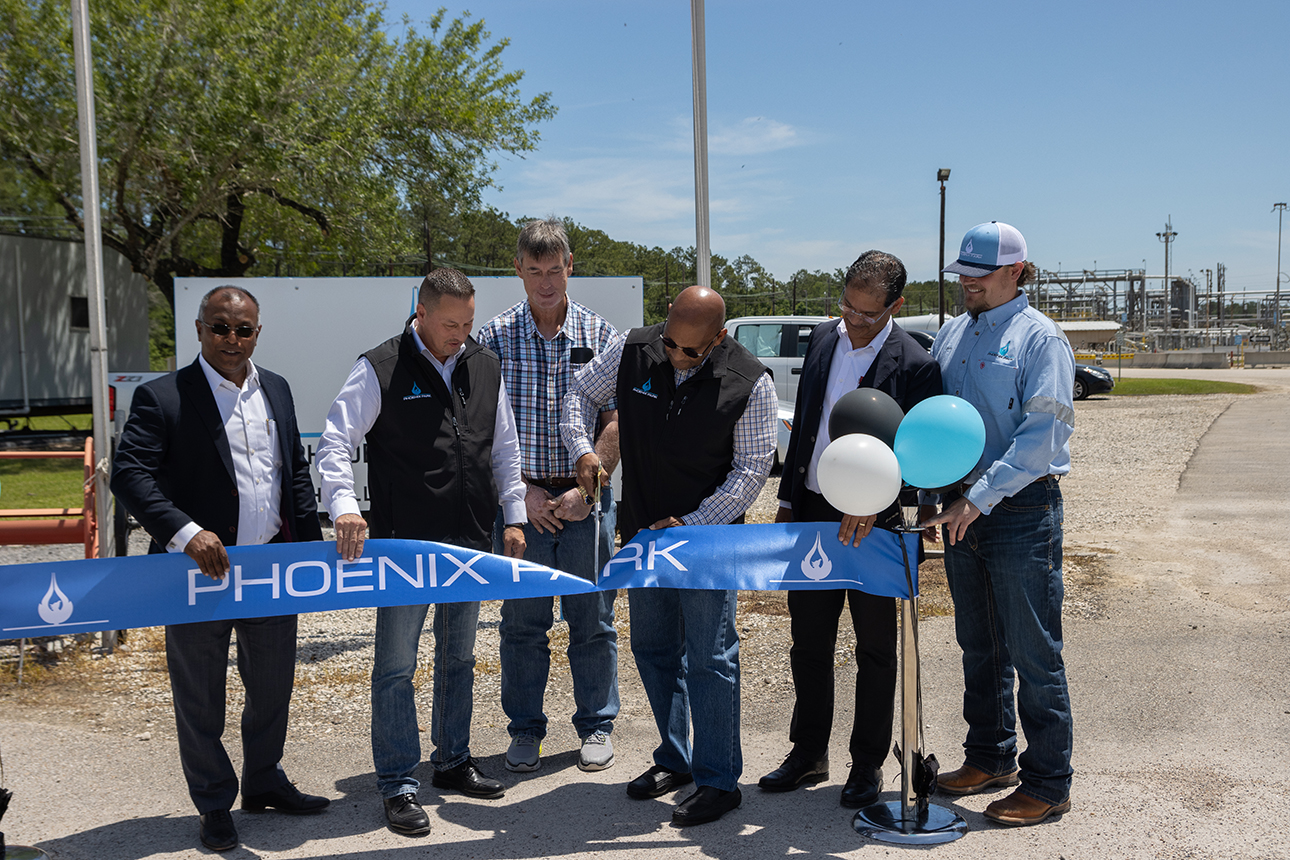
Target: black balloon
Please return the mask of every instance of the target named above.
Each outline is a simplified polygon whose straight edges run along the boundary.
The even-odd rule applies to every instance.
[[[830,439],[835,440],[845,435],[856,433],[868,434],[882,440],[890,447],[894,446],[896,432],[905,414],[895,400],[886,393],[873,388],[858,388],[843,395],[835,404],[830,415],[828,427]]]

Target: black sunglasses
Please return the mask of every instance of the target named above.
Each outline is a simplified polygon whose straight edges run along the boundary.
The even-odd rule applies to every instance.
[[[257,328],[248,324],[244,324],[233,327],[225,323],[219,323],[211,324],[199,319],[198,323],[205,326],[217,337],[226,337],[230,332],[234,332],[239,339],[249,339],[257,333]]]
[[[717,333],[700,352],[692,348],[680,346],[667,336],[661,336],[661,340],[667,348],[680,351],[686,356],[690,358],[698,358],[706,354],[709,348],[720,333]]]

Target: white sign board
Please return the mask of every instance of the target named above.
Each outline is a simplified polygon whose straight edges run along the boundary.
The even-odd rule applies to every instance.
[[[263,328],[254,353],[254,362],[285,377],[292,388],[300,430],[317,492],[319,484],[313,460],[329,407],[360,354],[402,332],[404,323],[415,310],[416,294],[422,278],[379,277],[375,278],[252,278],[234,279],[180,278],[175,281],[176,366],[181,367],[195,360],[199,351],[194,322],[201,297],[217,285],[230,284],[249,290],[259,301]],[[643,283],[641,278],[570,278],[568,296],[604,317],[621,332],[643,324]],[[471,277],[476,290],[476,328],[526,297],[519,277]],[[361,507],[367,509],[366,451],[354,451],[355,488]]]

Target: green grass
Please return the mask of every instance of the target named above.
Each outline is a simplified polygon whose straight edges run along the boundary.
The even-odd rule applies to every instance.
[[[1257,389],[1253,385],[1229,382],[1192,379],[1174,379],[1129,377],[1117,379],[1115,387],[1109,394],[1127,396],[1168,395],[1195,395],[1221,393],[1244,394],[1254,393]]]
[[[5,424],[6,419],[0,419],[0,432],[6,429],[15,430],[27,430],[59,432],[73,430],[81,430],[88,431],[92,430],[92,413],[79,414],[18,417],[7,419],[9,424]]]
[[[81,508],[84,502],[83,486],[84,463],[79,459],[32,459],[14,460],[0,459],[0,508]]]

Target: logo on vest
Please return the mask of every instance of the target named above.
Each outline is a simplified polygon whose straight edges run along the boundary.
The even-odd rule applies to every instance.
[[[652,379],[647,379],[643,384],[634,388],[632,392],[645,395],[653,399],[657,399],[659,396],[651,391],[652,383]]]
[[[414,381],[410,394],[403,397],[404,401],[429,398],[433,398],[433,395],[429,393],[423,393],[418,384]]]

